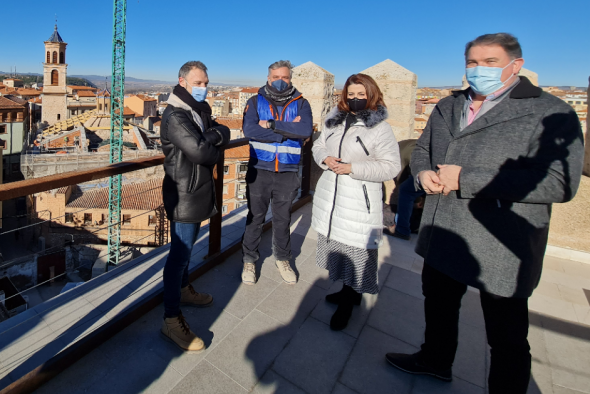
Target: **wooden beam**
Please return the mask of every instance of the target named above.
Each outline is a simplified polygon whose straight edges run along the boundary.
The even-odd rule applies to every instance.
[[[92,169],[80,171],[74,171],[21,181],[4,184],[0,185],[0,201],[3,201],[19,197],[63,187],[108,177],[155,166],[163,164],[164,160],[164,155],[153,156],[155,157],[131,160]]]
[[[15,198],[58,188],[95,180],[159,165],[163,164],[164,160],[164,155],[159,155],[148,158],[130,160],[115,164],[82,171],[74,171],[21,181],[10,183],[0,185],[0,201],[10,200]],[[246,138],[232,141],[222,149],[225,150],[245,145],[249,142]]]

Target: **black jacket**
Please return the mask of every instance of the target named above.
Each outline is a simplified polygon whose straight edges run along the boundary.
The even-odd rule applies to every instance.
[[[220,152],[220,147],[228,142],[230,133],[227,127],[212,121],[215,130],[210,129],[204,133],[194,120],[190,108],[175,96],[176,100],[169,100],[169,104],[162,117],[161,140],[165,159],[164,163],[165,177],[163,183],[163,198],[165,210],[169,220],[184,223],[200,223],[216,214],[213,174],[213,168],[219,158]]]

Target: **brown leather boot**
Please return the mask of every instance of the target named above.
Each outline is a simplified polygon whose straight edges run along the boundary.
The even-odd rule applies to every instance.
[[[205,349],[205,345],[203,341],[192,332],[188,324],[185,320],[182,314],[174,318],[165,318],[162,325],[161,332],[163,336],[185,350],[190,351],[199,352]]]
[[[181,289],[181,305],[189,306],[202,307],[207,307],[213,304],[213,298],[210,294],[204,293],[199,293],[195,291],[191,284],[186,287]]]

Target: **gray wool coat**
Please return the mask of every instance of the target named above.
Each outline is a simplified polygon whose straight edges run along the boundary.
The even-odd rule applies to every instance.
[[[435,170],[438,164],[454,164],[462,167],[459,182],[460,190],[447,195],[427,195],[416,252],[425,258],[425,263],[460,282],[503,297],[529,297],[539,282],[547,242],[552,203],[567,202],[573,198],[580,182],[583,160],[583,137],[578,116],[568,104],[532,85],[528,79],[521,77],[521,82],[511,91],[509,96],[461,131],[460,120],[468,90],[460,91],[440,101],[433,112],[412,156],[411,167],[414,178],[422,170]]]

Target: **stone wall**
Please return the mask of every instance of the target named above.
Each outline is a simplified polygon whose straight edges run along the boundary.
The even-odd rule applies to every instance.
[[[387,121],[391,126],[395,136],[398,141],[417,137],[414,131],[415,102],[417,83],[417,76],[413,73],[401,66],[391,60],[388,59],[380,63],[361,72],[372,77],[377,83],[383,94],[385,103],[388,109],[389,117]]]
[[[42,122],[47,122],[48,125],[52,125],[59,121],[65,121],[67,118],[67,97],[64,92],[64,94],[52,94],[44,93],[43,97],[42,118]],[[61,116],[58,120],[58,113]]]
[[[315,64],[311,62],[307,62],[293,69],[292,83],[303,95],[310,103],[313,115],[313,122],[317,124],[320,132],[323,128],[325,117],[332,107],[332,98],[334,87],[334,75]]]
[[[583,176],[578,192],[573,200],[564,204],[553,204],[552,218],[550,223],[549,244],[551,245],[590,253],[590,178]]]

